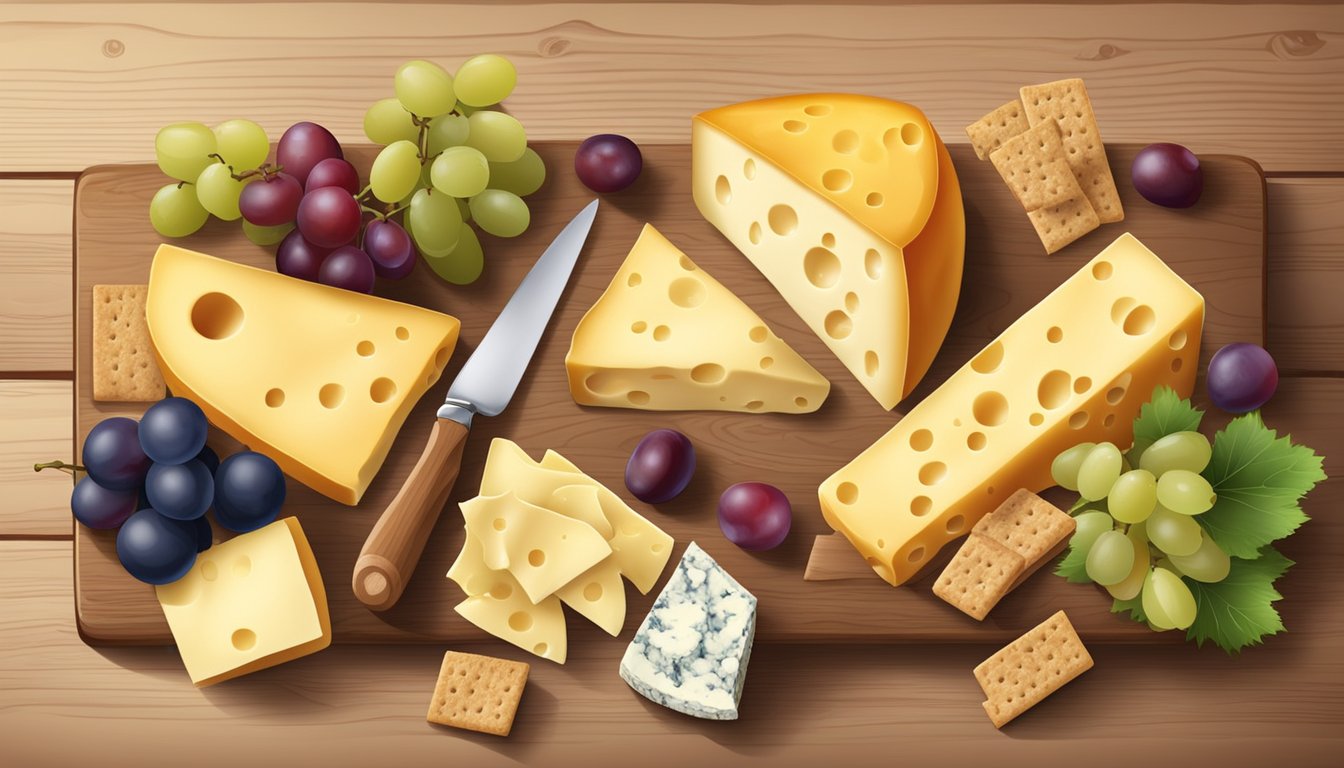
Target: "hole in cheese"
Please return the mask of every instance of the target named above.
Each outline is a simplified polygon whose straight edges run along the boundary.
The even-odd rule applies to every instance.
[[[374,344],[370,341],[364,340],[358,343],[356,349],[357,354],[362,357],[369,357],[373,355],[375,351]]]
[[[754,180],[756,173],[756,165],[753,159],[749,158],[745,160],[743,168],[743,175],[748,180]]]
[[[726,176],[721,175],[717,177],[715,185],[715,194],[716,198],[721,205],[726,205],[732,200],[732,191],[729,181]]]
[[[726,375],[726,371],[724,367],[718,364],[712,363],[706,363],[695,366],[692,370],[690,375],[693,381],[704,384],[712,384],[723,380]]]
[[[1009,407],[1007,399],[1000,393],[996,391],[988,391],[982,393],[975,398],[972,408],[972,414],[976,421],[985,426],[996,426],[1004,422],[1007,418]]]
[[[833,138],[832,144],[835,151],[844,154],[854,154],[858,149],[860,140],[858,134],[852,130],[847,129],[837,132]]]
[[[492,522],[492,527],[497,531],[504,531],[507,527],[507,521],[502,518],[495,518]]]
[[[670,336],[670,328],[665,325],[659,325],[654,328],[652,335],[655,341],[666,341]]]
[[[923,559],[925,552],[924,546],[917,546],[909,552],[908,557],[909,562],[913,563],[918,562]]]
[[[1179,330],[1172,334],[1168,341],[1169,347],[1173,350],[1180,350],[1184,348],[1188,339],[1186,330]]]
[[[965,517],[959,514],[949,518],[946,522],[946,531],[950,534],[958,534],[964,529],[965,523]]]
[[[395,335],[398,340],[404,341],[409,340],[410,334],[408,328],[399,325],[395,330]]]
[[[528,563],[534,567],[540,567],[544,565],[546,560],[545,552],[539,549],[533,549],[528,554]]]
[[[746,403],[745,408],[748,410],[760,410],[764,405],[763,401],[758,400],[754,400]]]
[[[1106,394],[1106,401],[1111,405],[1117,405],[1124,399],[1129,385],[1132,380],[1132,373],[1127,372],[1116,379]]]
[[[769,369],[773,364],[775,360],[771,357],[767,356],[762,358],[759,362],[760,367],[763,369]]]
[[[642,276],[638,273],[631,273],[627,280],[627,285],[630,287],[634,287],[638,286],[642,281]]]
[[[912,433],[909,440],[911,447],[916,451],[924,452],[933,446],[933,435],[931,431],[927,429],[919,429]]]
[[[280,407],[285,402],[285,393],[280,388],[272,388],[265,393],[265,402],[267,406],[274,408]]]
[[[905,123],[900,130],[900,138],[902,142],[908,146],[915,146],[922,142],[922,129],[918,124],[912,123]]]
[[[841,264],[839,258],[831,251],[823,247],[814,247],[807,252],[804,257],[804,272],[809,282],[816,287],[825,289],[833,286],[839,281],[841,273]]]
[[[979,451],[984,449],[987,444],[987,438],[984,433],[976,431],[969,434],[967,438],[967,444],[970,449],[974,451]]]
[[[1068,423],[1070,427],[1075,430],[1081,429],[1086,426],[1089,419],[1089,414],[1085,411],[1078,411],[1071,415]]]
[[[1063,338],[1063,332],[1061,328],[1057,326],[1053,326],[1047,330],[1047,340],[1051,343],[1059,343]]]
[[[1131,336],[1140,336],[1151,332],[1156,324],[1156,315],[1152,308],[1145,304],[1140,304],[1128,312],[1122,325],[1124,333]]]
[[[972,370],[982,374],[990,374],[999,368],[1004,356],[1004,348],[1001,341],[995,341],[979,353],[971,362]]]
[[[1106,415],[1103,420],[1103,427],[1108,428],[1112,427],[1116,420],[1116,415],[1112,413]]]
[[[804,108],[804,112],[809,116],[820,117],[830,114],[832,110],[831,106],[826,104],[817,104],[813,105],[810,105]]]
[[[825,188],[832,192],[843,192],[851,187],[853,180],[852,174],[847,170],[843,169],[830,169],[825,172],[822,177],[822,183]]]
[[[1173,373],[1178,372],[1182,369],[1183,365],[1183,360],[1179,358],[1176,358],[1171,361],[1171,369]]]
[[[1037,412],[1038,413],[1031,413],[1028,420],[1030,425],[1035,426],[1040,426],[1043,422],[1044,418],[1042,414]]]
[[[1127,315],[1130,311],[1137,303],[1134,298],[1127,296],[1123,296],[1115,301],[1111,308],[1111,317],[1113,322],[1117,325],[1122,325]]]
[[[1078,394],[1083,394],[1090,390],[1092,383],[1091,379],[1085,376],[1081,376],[1076,379],[1074,383],[1074,391]]]
[[[590,602],[597,602],[602,598],[603,590],[601,583],[593,582],[585,586],[583,593],[583,597]]]
[[[370,398],[376,403],[384,403],[393,398],[397,392],[396,384],[390,378],[384,377],[379,377],[373,381],[370,387]]]
[[[535,645],[533,650],[536,655],[543,656],[547,653],[548,649],[548,644],[544,642],[540,642]]]
[[[512,587],[506,583],[502,581],[495,583],[488,591],[488,595],[497,600],[507,600],[512,594]]]
[[[207,339],[222,340],[235,335],[242,327],[244,320],[243,308],[231,297],[222,293],[212,292],[202,295],[193,305],[190,316],[192,326],[196,332]]]
[[[859,492],[857,485],[851,482],[843,482],[836,488],[836,498],[843,504],[849,505],[853,504],[857,501]]]
[[[796,407],[801,408],[806,408],[808,404],[807,398],[800,396],[794,399],[794,403]]]
[[[804,132],[808,126],[804,123],[796,120],[788,120],[783,123],[784,130],[790,133],[798,134]]]
[[[647,392],[639,390],[633,390],[626,394],[629,402],[635,405],[646,405],[650,400],[650,396]]]
[[[767,327],[758,325],[749,330],[749,334],[748,334],[751,341],[759,343],[765,341],[768,336],[768,332]]]
[[[231,643],[236,650],[243,651],[251,650],[256,645],[257,639],[255,632],[252,630],[244,628],[233,631],[231,638]]]
[[[669,299],[676,305],[683,308],[694,308],[704,303],[707,293],[705,286],[701,281],[693,277],[682,277],[672,282],[668,289]]]
[[[631,329],[633,333],[639,334],[644,332],[647,328],[647,323],[644,321],[637,321],[632,324]]]
[[[213,561],[207,561],[202,563],[200,569],[200,574],[203,580],[208,581],[215,581],[218,576],[218,569],[216,565]]]
[[[682,269],[689,272],[695,272],[697,269],[696,265],[686,256],[682,255],[679,259],[679,264]]]
[[[1092,274],[1095,279],[1099,281],[1104,281],[1110,278],[1113,273],[1113,265],[1108,261],[1103,260],[1095,263],[1092,268]]]
[[[879,366],[879,359],[875,351],[870,350],[865,353],[864,361],[865,365],[865,373],[870,377],[876,376]]]
[[[1071,381],[1071,377],[1067,372],[1060,370],[1052,370],[1043,376],[1038,387],[1038,400],[1042,407],[1051,410],[1059,408],[1068,400]]]
[[[844,302],[847,310],[850,314],[857,313],[860,303],[858,295],[854,292],[848,292],[845,296]]]
[[[452,351],[450,347],[440,347],[435,354],[434,361],[436,368],[442,368],[447,363]]]
[[[921,495],[913,498],[911,502],[911,513],[917,517],[921,517],[928,514],[932,508],[932,501],[930,497]]]
[[[851,319],[843,310],[834,310],[828,313],[824,320],[824,325],[827,335],[835,339],[843,339],[849,336],[853,328],[853,324]]]
[[[941,483],[947,477],[947,466],[944,462],[934,461],[923,465],[919,471],[918,477],[921,484],[931,486]]]
[[[749,228],[748,236],[751,243],[754,244],[760,244],[762,233],[761,225],[757,222],[752,222]]]
[[[873,280],[880,279],[882,272],[882,262],[880,253],[874,249],[868,249],[865,254],[865,271],[868,277]]]
[[[619,375],[605,371],[591,373],[584,381],[584,386],[591,392],[598,395],[614,395],[624,390],[626,385],[619,379]]]
[[[522,611],[518,611],[511,614],[508,619],[509,628],[517,632],[524,632],[531,628],[533,623],[533,618],[527,613]]]
[[[866,195],[865,202],[867,206],[875,208],[882,206],[884,199],[882,194],[877,192],[873,192]]]
[[[330,409],[334,409],[340,406],[344,399],[345,395],[345,390],[342,385],[334,383],[329,383],[320,388],[318,395],[319,401],[323,407]]]
[[[776,235],[785,236],[792,234],[798,227],[798,218],[794,209],[788,205],[778,204],[770,208],[767,215],[767,220],[771,229]]]

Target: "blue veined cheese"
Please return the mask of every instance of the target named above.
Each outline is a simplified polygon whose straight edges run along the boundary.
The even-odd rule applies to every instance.
[[[620,665],[620,676],[637,692],[657,704],[695,717],[720,720],[736,720],[756,626],[756,598],[727,573],[706,553],[692,542],[627,649]]]

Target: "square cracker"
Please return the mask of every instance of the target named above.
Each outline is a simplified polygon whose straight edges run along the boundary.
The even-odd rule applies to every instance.
[[[1093,666],[1093,661],[1064,612],[1061,610],[977,666],[973,673],[988,698],[982,705],[997,729],[1002,727]]]
[[[95,285],[93,289],[92,374],[93,397],[95,401],[117,401],[148,402],[163,399],[165,392],[165,384],[155,359],[145,319],[145,304],[148,288],[144,285]]]
[[[1101,223],[1122,221],[1124,215],[1118,192],[1108,162],[1091,103],[1082,79],[1074,78],[1020,88],[1020,94],[1027,118],[1032,126],[1051,119],[1058,121],[1069,164]]]
[[[997,108],[966,128],[966,132],[979,159],[986,159],[1007,140],[1028,130],[1030,125],[1021,101],[1016,99]]]
[[[427,717],[428,722],[500,736],[509,735],[530,669],[527,663],[452,651],[445,654]]]
[[[1037,124],[1024,133],[1007,140],[989,155],[993,164],[1025,210],[1029,212],[1048,206],[1057,205],[1085,195],[1067,161],[1057,122],[1052,119]]]
[[[1048,254],[1053,254],[1074,241],[1099,227],[1100,221],[1097,213],[1084,195],[1063,203],[1028,212],[1028,217]]]
[[[1038,562],[1075,531],[1076,523],[1072,517],[1027,489],[1020,489],[1002,503],[998,509],[982,518],[972,529],[972,535],[978,534],[994,540],[1016,553],[1029,565]]]
[[[994,606],[1010,591],[1027,564],[1023,557],[997,541],[978,534],[973,531],[935,582],[932,592],[978,621],[982,621]]]

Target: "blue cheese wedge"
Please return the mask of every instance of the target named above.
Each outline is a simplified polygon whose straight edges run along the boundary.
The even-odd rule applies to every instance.
[[[756,626],[756,599],[692,541],[625,653],[620,665],[620,676],[639,694],[660,705],[701,719],[736,720]]]

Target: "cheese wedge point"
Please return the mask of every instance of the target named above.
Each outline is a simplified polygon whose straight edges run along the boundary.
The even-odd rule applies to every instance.
[[[577,326],[565,364],[574,401],[584,405],[664,410],[707,410],[798,413],[816,411],[829,392],[829,382],[764,324],[760,317],[647,223],[610,285]]]

